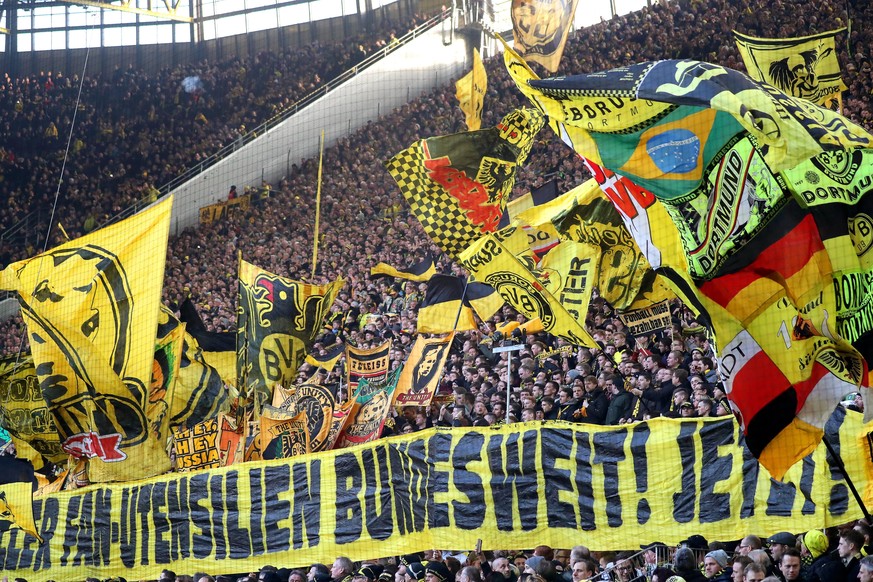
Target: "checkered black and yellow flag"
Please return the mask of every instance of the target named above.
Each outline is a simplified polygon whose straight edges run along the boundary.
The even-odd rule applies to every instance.
[[[544,125],[544,117],[538,110],[520,109],[510,113],[494,128],[420,140],[386,162],[386,166],[415,214],[428,234],[446,253],[455,258],[474,240],[484,233],[496,230],[503,214],[515,180],[516,170],[527,158],[535,136]]]

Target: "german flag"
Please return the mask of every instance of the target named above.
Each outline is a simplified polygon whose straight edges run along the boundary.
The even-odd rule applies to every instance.
[[[405,268],[396,268],[382,261],[370,269],[371,278],[387,277],[391,277],[418,282],[427,282],[436,272],[433,257],[429,256],[423,260]]]

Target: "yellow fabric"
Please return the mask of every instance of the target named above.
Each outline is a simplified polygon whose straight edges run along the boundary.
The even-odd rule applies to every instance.
[[[168,235],[173,197],[167,199],[130,218],[64,244],[41,255],[8,266],[2,274],[2,289],[18,291],[31,342],[33,359],[41,382],[51,383],[42,387],[64,448],[77,456],[91,458],[88,477],[92,483],[143,478],[163,473],[169,468],[169,461],[160,438],[164,427],[154,427],[146,415]]]
[[[547,264],[545,258],[543,268],[532,272],[499,241],[492,235],[485,235],[461,254],[461,264],[480,281],[492,286],[506,302],[529,318],[539,318],[548,332],[578,344],[593,347],[597,345],[583,326],[585,315],[593,281],[590,260],[580,258],[594,252],[581,243],[566,241],[551,251],[547,257],[555,255]],[[569,305],[576,314],[571,313],[564,305]]]
[[[834,111],[841,111],[841,92],[847,89],[842,80],[839,62],[835,48],[836,36],[847,32],[844,28],[804,37],[777,39],[768,39],[749,36],[733,31],[738,49],[750,77],[756,80],[766,82],[795,97],[805,99]]]
[[[512,0],[511,13],[516,50],[525,56],[526,60],[539,63],[551,72],[557,72],[569,31],[573,26],[578,0]]]
[[[5,529],[10,527],[19,529],[42,541],[35,523],[32,508],[33,495],[32,491],[33,485],[29,482],[11,482],[9,483],[0,483],[0,528]],[[9,532],[4,535],[9,536]]]
[[[471,131],[480,129],[484,98],[487,91],[487,74],[480,54],[477,48],[473,48],[473,69],[456,82],[456,94],[461,110],[465,114],[467,129]]]
[[[545,545],[560,547],[585,530],[585,543],[593,552],[658,541],[671,545],[697,533],[709,539],[739,539],[753,530],[764,536],[783,530],[804,531],[840,525],[863,516],[845,486],[845,476],[831,470],[823,444],[816,448],[809,462],[793,466],[780,484],[748,457],[736,423],[730,419],[661,419],[620,427],[534,422],[499,427],[431,429],[350,448],[288,459],[157,477],[145,481],[62,492],[35,499],[34,514],[46,545],[25,542],[19,532],[0,533],[0,547],[7,548],[6,576],[63,579],[118,576],[157,579],[162,569],[209,572],[232,556],[235,570],[252,571],[267,562],[297,568],[340,554],[359,561],[384,554],[386,546],[399,555],[434,547],[474,547],[481,537],[484,550]],[[861,415],[850,412],[836,418],[842,455],[850,478],[863,493],[869,490],[866,472],[870,462]],[[111,536],[111,524],[126,524],[120,536]]]
[[[444,366],[454,337],[453,333],[444,337],[427,339],[419,334],[402,371],[394,395],[394,406],[428,406],[437,390],[441,379]]]

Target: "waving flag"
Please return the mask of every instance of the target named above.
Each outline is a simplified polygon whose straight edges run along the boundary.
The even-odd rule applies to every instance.
[[[837,35],[846,33],[845,27],[809,36],[793,38],[758,38],[733,31],[737,46],[750,76],[756,80],[765,82],[794,97],[805,99],[834,111],[841,111],[841,92],[847,89],[842,80],[838,56],[835,48]]]
[[[237,337],[238,377],[248,395],[257,390],[268,399],[275,384],[289,386],[294,383],[297,369],[307,354],[324,318],[344,283],[342,278],[326,285],[311,285],[278,276],[240,259],[239,276],[239,296],[240,300]]]
[[[529,61],[539,63],[551,72],[557,72],[569,31],[572,27],[578,0],[512,0],[511,11],[515,49]]]
[[[468,130],[473,131],[480,129],[484,98],[487,91],[487,74],[479,51],[474,46],[472,70],[456,82],[456,95],[461,109],[465,115]]]
[[[544,124],[544,118],[538,110],[520,109],[507,114],[497,127],[422,140],[397,154],[386,163],[386,167],[399,186],[411,209],[433,241],[452,257],[457,257],[471,241],[479,237],[482,233],[496,230],[504,211],[515,180],[517,168],[525,162],[533,143],[534,138]]]
[[[91,483],[147,478],[167,471],[170,465],[164,446],[147,414],[151,378],[172,198],[167,199],[128,219],[69,242],[36,257],[10,265],[0,274],[0,288],[17,291],[28,333],[36,372],[64,451],[76,457],[89,460],[88,477]]]
[[[370,269],[371,278],[376,278],[380,276],[387,276],[411,281],[422,282],[428,281],[432,276],[436,274],[436,269],[432,257],[428,257],[405,268],[396,268],[383,262],[379,263]]]

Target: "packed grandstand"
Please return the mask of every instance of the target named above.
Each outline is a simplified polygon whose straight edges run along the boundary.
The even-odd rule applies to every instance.
[[[38,229],[49,228],[49,215],[64,228],[52,228],[49,242],[26,236],[9,237],[0,249],[0,265],[5,266],[72,238],[96,231],[135,203],[164,196],[161,186],[273,117],[433,15],[424,13],[402,22],[383,21],[365,35],[240,58],[179,64],[153,73],[132,66],[104,74],[40,70],[2,79],[0,170],[6,203],[0,210],[0,232],[27,218]],[[425,299],[427,283],[370,277],[377,262],[404,267],[431,255],[438,273],[460,275],[464,270],[429,239],[382,163],[419,139],[465,130],[453,84],[434,88],[325,149],[321,182],[319,268],[311,277],[318,157],[296,162],[288,173],[245,192],[258,202],[170,237],[162,292],[164,305],[174,312],[193,306],[207,333],[237,332],[238,256],[280,276],[320,284],[346,279],[312,347],[317,354],[342,341],[361,350],[375,349],[391,338],[390,371],[402,369],[416,341],[418,309]],[[717,534],[707,520],[703,497],[687,520],[675,514],[664,531],[599,537],[592,545],[582,522],[574,534],[562,533],[562,545],[541,531],[550,545],[499,545],[500,513],[523,512],[523,491],[489,511],[481,528],[470,527],[458,540],[483,542],[434,549],[418,529],[405,543],[356,547],[356,561],[332,553],[300,561],[291,549],[278,560],[252,548],[242,569],[230,558],[190,572],[168,565],[157,579],[202,582],[237,580],[341,582],[580,582],[590,580],[671,582],[734,581],[869,582],[873,574],[871,524],[865,509],[859,513],[848,491],[811,494],[813,477],[833,465],[820,451],[818,469],[808,467],[803,515],[829,511],[827,530],[809,529],[776,484],[766,500],[749,499],[731,509],[739,522]],[[583,324],[601,349],[572,346],[543,330],[522,335],[507,381],[506,358],[488,349],[499,331],[527,319],[508,306],[453,340],[435,401],[428,407],[394,409],[380,436],[411,435],[437,427],[487,428],[509,441],[514,423],[562,421],[579,425],[572,439],[597,431],[592,425],[623,427],[635,436],[639,421],[725,417],[717,446],[736,446],[739,437],[709,334],[686,305],[672,301],[668,327],[634,337],[612,306],[596,294]],[[571,33],[558,73],[595,72],[644,61],[693,58],[744,71],[731,30],[761,37],[795,37],[852,25],[836,44],[844,81],[843,115],[873,131],[873,7],[869,3],[795,0],[669,0]],[[561,193],[592,177],[582,160],[551,132],[542,131],[515,181],[514,198],[555,179]],[[36,569],[31,579],[155,579],[156,563],[140,571],[96,558],[68,559],[54,569],[21,562],[8,546],[0,561],[17,575]],[[527,105],[498,54],[484,62],[489,80],[481,126],[493,127],[512,109]],[[19,357],[31,347],[18,314],[0,323],[0,356]],[[324,374],[308,362],[297,373],[298,384],[342,385],[346,376],[341,365]],[[848,426],[865,409],[861,394],[849,393],[836,416]],[[592,493],[593,503],[612,504],[609,479],[633,479],[624,470],[602,475],[605,490]],[[750,466],[735,452],[726,470],[745,485]],[[182,80],[196,74],[206,89],[195,94],[179,88]],[[721,457],[694,458],[689,461],[702,474]],[[699,524],[708,537],[675,533]],[[120,526],[147,527],[132,516]],[[630,520],[646,524],[641,510]],[[269,541],[270,521],[260,523]],[[658,487],[636,483],[637,492]],[[198,558],[221,554],[216,547]],[[65,131],[76,121],[68,144]]]

